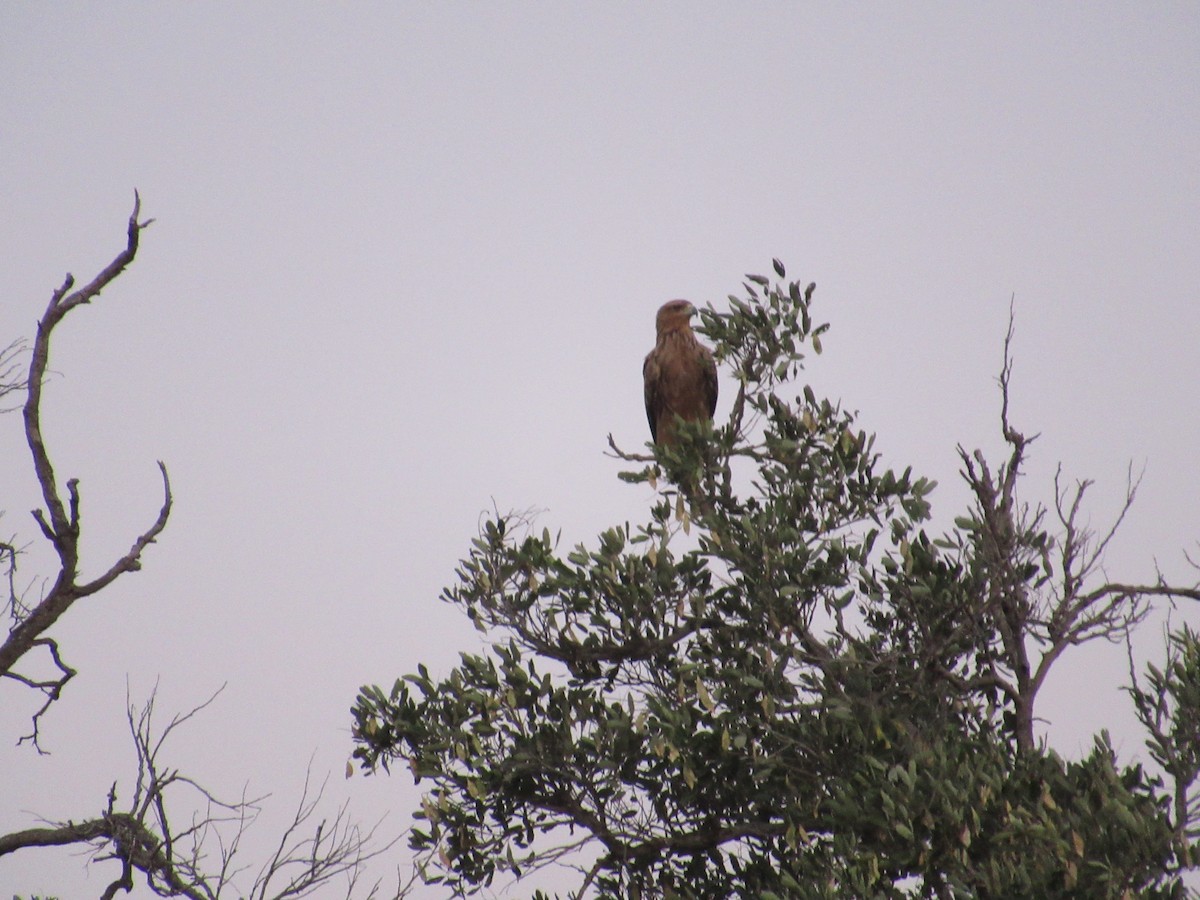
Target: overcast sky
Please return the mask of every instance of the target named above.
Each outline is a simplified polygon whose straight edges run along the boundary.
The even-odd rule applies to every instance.
[[[859,411],[887,461],[939,480],[934,509],[941,524],[965,510],[955,444],[999,454],[997,375],[1010,298],[1015,297],[1013,424],[1038,438],[1028,467],[1027,500],[1048,502],[1058,461],[1070,478],[1095,478],[1091,521],[1104,526],[1118,509],[1128,467],[1145,471],[1138,501],[1107,561],[1112,578],[1190,577],[1182,553],[1200,538],[1200,303],[1200,6],[1194,3],[588,4],[0,4],[0,344],[26,336],[66,271],[87,280],[121,248],[136,187],[151,218],[135,267],[58,332],[44,404],[45,432],[59,475],[82,480],[85,573],[99,573],[152,521],[160,502],[157,458],[169,465],[177,506],[141,571],[76,606],[53,632],[79,674],[43,723],[44,756],[13,746],[37,700],[12,682],[0,685],[0,832],[99,813],[113,780],[127,793],[134,761],[123,719],[127,679],[136,702],[158,685],[161,711],[184,710],[229,685],[169,750],[170,761],[222,795],[274,793],[257,832],[265,842],[291,810],[309,762],[365,821],[391,810],[385,830],[405,827],[415,796],[408,776],[343,779],[355,690],[428,665],[442,672],[480,637],[438,598],[486,510],[529,509],[571,543],[646,513],[650,489],[618,483],[605,435],[632,449],[648,438],[639,382],[658,304],[675,296],[722,307],[747,272],[768,272],[773,255],[817,288],[815,315],[833,326],[808,373],[815,388]],[[1146,758],[1123,693],[1124,648],[1102,645],[1065,661],[1045,693],[1042,733],[1067,757],[1086,753],[1092,732],[1110,726],[1124,761]],[[29,545],[18,577],[35,597],[53,568],[28,511],[40,502],[17,415],[0,417],[0,537]],[[0,895],[97,896],[115,873],[111,864],[86,868],[76,851],[42,850],[0,860]],[[1141,646],[1155,653],[1162,624],[1152,623]]]

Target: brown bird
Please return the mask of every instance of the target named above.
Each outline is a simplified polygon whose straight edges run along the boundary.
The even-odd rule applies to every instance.
[[[711,351],[697,340],[688,320],[698,312],[687,300],[671,300],[658,310],[656,321],[657,340],[654,349],[646,356],[643,369],[645,406],[653,441],[660,446],[672,446],[676,440],[676,417],[688,421],[711,421],[717,403],[718,387],[716,365]]]

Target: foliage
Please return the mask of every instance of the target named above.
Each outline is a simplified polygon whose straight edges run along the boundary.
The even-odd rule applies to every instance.
[[[946,536],[929,534],[931,480],[885,468],[856,416],[806,387],[789,399],[784,395],[828,326],[812,321],[813,287],[751,275],[727,312],[702,311],[703,330],[739,384],[729,421],[722,426],[682,425],[680,445],[645,456],[616,452],[644,466],[621,477],[657,488],[647,524],[609,528],[595,544],[560,552],[548,529],[538,534],[516,515],[487,521],[443,596],[492,639],[488,653],[468,655],[443,679],[421,666],[388,689],[364,686],[354,709],[355,754],[369,771],[405,762],[426,791],[411,840],[440,861],[425,877],[464,893],[559,862],[580,867],[576,897],[1182,897],[1179,874],[1195,858],[1200,666],[1195,636],[1180,635],[1173,663],[1134,697],[1157,742],[1155,759],[1174,780],[1178,801],[1156,777],[1117,760],[1104,733],[1084,760],[1067,763],[1033,738],[1033,701],[1064,649],[1095,637],[1123,638],[1154,596],[1197,598],[1196,588],[1097,582],[1103,546],[1076,520],[1085,485],[1056,495],[1057,533],[1014,494],[1026,441],[1008,422],[1007,341],[1002,424],[1012,456],[993,472],[981,455],[962,453],[965,476],[978,502]]]

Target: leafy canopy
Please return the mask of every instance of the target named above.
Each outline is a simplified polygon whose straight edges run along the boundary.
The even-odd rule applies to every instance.
[[[778,282],[754,274],[726,311],[702,310],[702,330],[738,385],[728,423],[684,424],[679,445],[648,456],[614,451],[642,467],[620,477],[656,487],[646,524],[609,528],[595,543],[561,553],[550,533],[511,515],[487,520],[444,596],[492,640],[439,679],[422,665],[389,688],[363,687],[353,711],[357,759],[370,771],[404,761],[425,792],[412,845],[431,854],[426,879],[467,895],[503,875],[522,877],[551,864],[571,862],[580,872],[572,897],[1181,897],[1177,874],[1189,863],[1195,806],[1174,807],[1159,780],[1117,760],[1104,733],[1087,759],[1068,763],[1032,739],[1033,703],[1050,665],[1067,645],[1093,636],[1114,637],[1136,624],[1142,594],[1100,594],[1109,618],[1080,618],[1081,591],[1066,588],[1089,557],[1055,561],[1050,548],[1070,549],[1011,495],[1026,440],[1008,426],[1006,376],[1004,429],[1015,455],[993,475],[981,457],[964,455],[965,474],[980,501],[948,536],[927,534],[932,481],[884,468],[855,415],[806,388],[786,396],[828,326],[812,320],[813,287],[787,281],[777,260]],[[1176,766],[1186,801],[1199,764],[1193,735],[1171,730],[1175,711],[1200,709],[1197,639],[1181,634],[1175,666],[1156,674],[1138,701],[1150,719],[1159,711],[1159,765]]]

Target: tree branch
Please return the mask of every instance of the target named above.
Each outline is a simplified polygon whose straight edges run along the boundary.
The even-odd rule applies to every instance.
[[[59,559],[59,571],[46,595],[33,607],[19,615],[15,596],[10,599],[14,623],[0,649],[0,676],[9,676],[44,691],[48,703],[34,716],[33,744],[37,746],[37,719],[59,695],[74,671],[59,658],[57,644],[43,636],[76,600],[102,590],[122,574],[140,569],[140,554],[163,531],[173,502],[165,464],[158,462],[163,481],[164,499],[155,522],[134,541],[129,551],[93,581],[78,584],[80,521],[80,496],[77,478],[66,481],[67,498],[64,502],[41,428],[42,387],[48,364],[53,330],[72,309],[90,302],[128,267],[137,254],[140,232],[153,220],[139,221],[140,197],[135,193],[135,204],[128,223],[126,246],[90,283],[70,293],[75,281],[69,273],[52,297],[38,324],[30,362],[23,413],[26,438],[46,509],[32,512],[42,532],[55,549]],[[62,677],[51,682],[35,682],[11,671],[30,650],[40,645],[49,649]],[[10,570],[15,564],[15,555],[9,545],[3,545],[10,556]]]
[[[11,393],[15,393],[26,388],[27,382],[25,378],[19,376],[23,368],[19,358],[28,350],[25,340],[16,339],[0,351],[0,399]],[[20,407],[14,407],[6,408],[0,407],[0,412],[10,412]]]
[[[154,727],[154,692],[140,711],[130,705],[127,717],[136,752],[137,772],[132,799],[125,811],[116,810],[116,785],[110,790],[103,813],[82,822],[67,821],[0,835],[0,857],[23,849],[81,844],[92,847],[94,860],[120,862],[122,872],[108,887],[105,896],[113,897],[120,890],[133,890],[135,873],[140,873],[153,893],[199,900],[217,900],[228,891],[257,900],[279,900],[302,897],[340,877],[347,878],[349,897],[367,862],[390,849],[399,838],[376,846],[374,827],[364,832],[348,820],[346,805],[341,807],[333,818],[317,821],[312,839],[297,835],[315,816],[324,788],[311,797],[308,778],[293,821],[285,830],[274,855],[264,865],[248,895],[243,895],[232,882],[239,869],[234,865],[242,837],[255,819],[262,798],[221,801],[192,779],[162,766],[159,757],[167,738],[214,701],[220,690],[186,713],[175,715],[159,734]],[[168,791],[183,786],[198,795],[206,810],[180,830],[172,829],[168,815]],[[203,863],[215,841],[218,864],[213,872],[206,871]]]
[[[65,568],[69,562],[72,576],[77,559],[70,554],[73,542],[68,541],[79,522],[69,520],[59,494],[53,469],[40,428],[40,406],[42,385],[48,363],[51,334],[56,325],[73,309],[92,300],[132,262],[137,253],[140,231],[152,222],[139,223],[137,217],[140,211],[140,198],[135,191],[135,205],[128,224],[126,247],[87,286],[68,295],[75,282],[69,273],[63,283],[54,293],[38,325],[27,384],[27,396],[24,413],[27,440],[33,457],[36,472],[50,516],[50,524]]]
[[[979,450],[970,455],[960,446],[964,478],[975,495],[977,525],[973,533],[976,565],[982,578],[981,610],[992,615],[1000,639],[998,652],[988,664],[991,671],[987,681],[1001,687],[1014,704],[1016,739],[1022,749],[1033,749],[1034,702],[1051,669],[1067,647],[1099,638],[1119,640],[1144,617],[1150,597],[1200,599],[1200,585],[1188,587],[1171,586],[1161,579],[1154,585],[1107,583],[1094,587],[1105,553],[1133,504],[1140,481],[1130,470],[1124,501],[1113,523],[1099,538],[1080,522],[1084,497],[1092,482],[1080,480],[1071,491],[1061,485],[1061,466],[1055,476],[1055,509],[1059,525],[1053,538],[1042,526],[1044,510],[1030,511],[1019,503],[1017,489],[1026,446],[1035,438],[1026,438],[1012,426],[1009,415],[1012,363],[1013,315],[1011,306],[1004,346],[1004,359],[999,379],[1002,399],[1001,427],[1010,455],[994,474]],[[1013,675],[1011,686],[994,671],[997,663]],[[1033,666],[1029,655],[1035,650],[1040,652]],[[1056,564],[1060,570],[1055,581],[1050,581]]]

